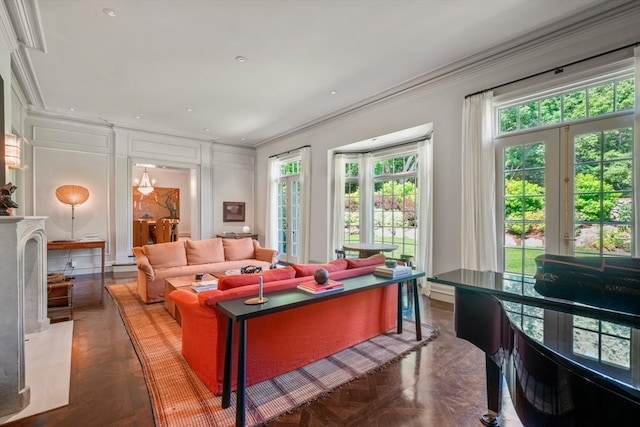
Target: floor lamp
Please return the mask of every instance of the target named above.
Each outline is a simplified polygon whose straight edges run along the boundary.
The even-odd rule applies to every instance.
[[[89,190],[84,187],[76,185],[64,185],[57,188],[55,192],[57,199],[62,203],[71,206],[72,210],[71,223],[71,240],[74,240],[74,229],[73,225],[75,217],[74,212],[75,206],[86,202],[89,197]]]

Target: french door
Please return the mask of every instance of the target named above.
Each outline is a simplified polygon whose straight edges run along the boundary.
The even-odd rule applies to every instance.
[[[633,192],[638,166],[633,162],[634,150],[633,117],[626,115],[500,138],[497,143],[497,186],[499,192],[497,214],[500,221],[498,241],[501,245],[500,268],[506,272],[532,275],[535,271],[535,256],[545,253],[585,256],[632,256],[637,240],[637,229],[635,221]]]
[[[279,260],[290,263],[297,263],[299,256],[299,238],[300,216],[300,193],[301,187],[298,175],[289,175],[278,179],[278,201],[277,212],[278,212],[277,223],[278,249],[280,253]]]

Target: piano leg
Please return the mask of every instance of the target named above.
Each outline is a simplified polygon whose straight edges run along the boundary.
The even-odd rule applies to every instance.
[[[498,420],[498,416],[501,411],[502,383],[502,368],[496,364],[489,355],[485,355],[487,392],[487,398],[488,412],[480,417],[482,424],[486,426],[494,427],[499,425]]]

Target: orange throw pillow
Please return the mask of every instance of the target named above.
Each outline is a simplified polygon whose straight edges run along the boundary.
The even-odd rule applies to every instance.
[[[292,266],[296,273],[296,277],[300,277],[313,276],[316,270],[321,268],[325,268],[329,273],[337,271],[346,270],[347,268],[347,259],[337,259],[325,264],[293,264]]]
[[[224,250],[225,260],[230,261],[242,260],[251,259],[255,259],[254,251],[254,247],[253,240],[249,238],[235,239],[229,239],[223,238],[223,244]]]
[[[375,265],[384,264],[386,259],[383,254],[378,254],[367,257],[369,258],[346,259],[348,265],[348,269],[350,269]]]
[[[271,269],[262,273],[254,274],[226,275],[220,275],[218,278],[218,290],[226,290],[249,285],[254,285],[259,283],[259,276],[263,276],[263,283],[281,280],[291,279],[295,277],[295,270],[290,267]]]
[[[148,258],[150,263],[154,269],[161,268],[178,267],[187,265],[187,261],[184,241],[179,241],[175,242],[163,243],[143,246],[143,252]]]
[[[197,240],[185,240],[187,260],[188,265],[195,265],[219,262],[225,261],[223,246],[221,238],[211,238],[213,239]]]

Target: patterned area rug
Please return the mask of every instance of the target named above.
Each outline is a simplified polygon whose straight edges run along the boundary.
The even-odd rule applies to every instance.
[[[235,422],[235,393],[233,394],[231,407],[222,410],[220,397],[212,394],[193,372],[181,354],[181,328],[160,303],[147,305],[141,303],[136,294],[136,283],[107,286],[108,290],[116,302],[141,363],[150,394],[157,426],[232,426]],[[355,379],[374,372],[393,362],[437,337],[438,329],[422,324],[423,340],[416,342],[414,322],[404,321],[403,334],[399,335],[394,331],[378,336],[302,368],[247,388],[247,425],[263,424],[283,414],[291,412],[302,405],[327,395],[333,390]]]

